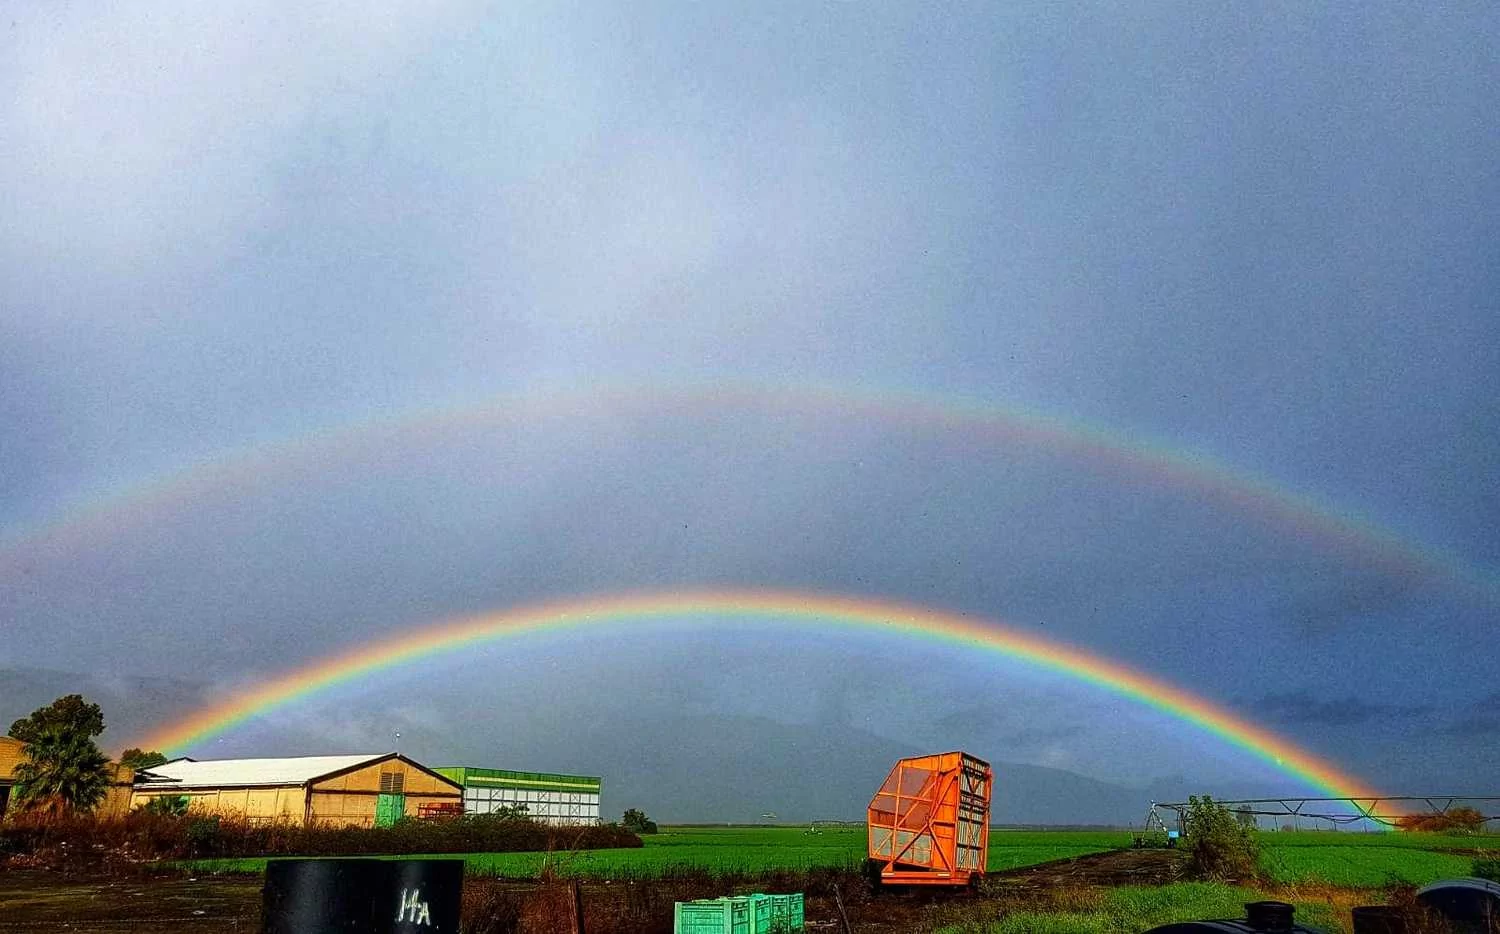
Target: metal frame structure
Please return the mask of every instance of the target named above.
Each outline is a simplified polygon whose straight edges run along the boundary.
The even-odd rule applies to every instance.
[[[988,763],[962,752],[899,759],[872,800],[867,811],[867,852],[871,866],[878,867],[881,883],[928,885],[967,885],[984,875],[988,848],[989,816],[994,774]]]
[[[1215,803],[1240,812],[1258,816],[1326,821],[1333,825],[1351,824],[1366,820],[1393,827],[1404,817],[1423,814],[1443,815],[1456,806],[1478,806],[1484,823],[1500,820],[1500,796],[1430,795],[1357,797],[1297,797],[1227,800],[1215,799]],[[1152,810],[1159,807],[1176,812],[1180,828],[1184,813],[1190,806],[1188,802],[1165,803],[1152,802]],[[1334,804],[1346,805],[1344,810],[1333,809]],[[1424,805],[1425,809],[1413,805]]]

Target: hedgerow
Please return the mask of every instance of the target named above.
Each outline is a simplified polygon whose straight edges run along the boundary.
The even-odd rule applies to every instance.
[[[641,847],[640,837],[616,825],[556,827],[516,816],[470,815],[442,820],[402,820],[389,827],[352,827],[278,820],[249,820],[238,814],[165,814],[138,810],[118,819],[94,819],[83,815],[45,819],[18,818],[0,827],[0,857],[21,858],[35,864],[66,868],[84,862],[118,861],[141,862],[160,860],[278,856],[404,855],[413,854],[539,851]]]

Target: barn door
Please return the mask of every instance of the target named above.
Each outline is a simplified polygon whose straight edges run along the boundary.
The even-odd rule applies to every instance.
[[[375,821],[375,826],[382,827],[391,826],[404,816],[405,808],[405,794],[380,793],[377,797],[377,803]]]
[[[380,789],[377,798],[375,825],[383,827],[392,825],[405,815],[404,773],[400,772],[384,772],[381,774]]]

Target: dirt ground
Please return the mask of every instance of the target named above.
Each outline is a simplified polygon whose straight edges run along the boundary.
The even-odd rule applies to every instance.
[[[259,929],[261,885],[259,878],[213,877],[81,881],[51,872],[28,870],[0,870],[0,932],[79,931],[119,934],[150,931],[165,934],[208,934],[212,932],[253,932]]]
[[[1033,866],[987,876],[987,882],[1002,882],[1019,888],[1053,888],[1082,885],[1103,887],[1127,885],[1164,885],[1181,880],[1186,855],[1179,851],[1160,849],[1130,849],[1097,854]]]
[[[200,934],[259,931],[261,879],[241,876],[81,880],[43,871],[0,869],[0,932],[75,931],[103,934]],[[859,934],[898,934],[927,930],[985,905],[998,909],[1049,901],[1055,892],[1127,884],[1164,884],[1180,877],[1181,854],[1156,850],[1125,850],[1036,866],[987,877],[980,893],[915,890],[872,893],[854,877],[838,887],[851,929]],[[522,932],[555,929],[552,919],[567,916],[569,886],[472,879],[465,883],[465,927],[482,934],[515,930],[499,918],[520,916]],[[585,884],[581,889],[590,933],[671,931],[672,902],[705,896],[687,883]],[[805,902],[808,931],[842,931],[838,902],[831,893],[811,893]]]

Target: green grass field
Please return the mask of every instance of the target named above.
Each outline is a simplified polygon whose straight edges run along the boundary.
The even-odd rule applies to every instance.
[[[1264,832],[1259,835],[1263,845],[1276,848],[1313,847],[1329,846],[1437,850],[1492,851],[1500,855],[1500,834],[1475,835],[1450,835],[1431,833],[1385,832],[1345,832],[1299,831],[1295,832]]]
[[[999,918],[967,921],[939,928],[939,934],[1131,934],[1164,924],[1208,918],[1242,918],[1245,903],[1263,898],[1263,894],[1253,889],[1214,883],[1189,882],[1155,887],[1125,886],[1112,889],[1099,895],[1093,903],[1064,910],[1037,911],[1029,910],[1012,911]],[[1333,911],[1327,904],[1294,902],[1299,923],[1326,930],[1338,930]]]
[[[1500,836],[1452,836],[1423,833],[1345,833],[1305,832],[1301,833],[1263,833],[1261,867],[1267,878],[1281,883],[1321,882],[1350,887],[1375,887],[1398,883],[1422,885],[1439,879],[1470,875],[1475,853],[1500,853]]]
[[[590,878],[649,878],[676,870],[702,870],[727,873],[754,873],[766,871],[856,867],[865,857],[865,833],[863,828],[827,830],[813,835],[799,827],[714,828],[710,827],[670,828],[642,838],[646,846],[639,849],[610,849],[551,854],[527,853],[432,854],[462,856],[470,872],[516,878],[536,878],[546,865],[560,875]],[[991,834],[988,867],[991,871],[1012,869],[1129,846],[1130,834],[1121,832],[1065,831],[996,831]],[[185,865],[196,871],[254,873],[263,872],[266,858],[191,861]]]
[[[471,873],[517,878],[537,878],[546,868],[557,875],[596,879],[647,879],[682,870],[732,874],[752,874],[770,871],[857,867],[865,855],[864,828],[833,829],[810,835],[801,827],[667,827],[659,834],[645,837],[641,849],[611,849],[552,854],[526,853],[436,854],[462,857]],[[1421,884],[1470,873],[1475,852],[1500,853],[1500,837],[1457,837],[1432,834],[1378,833],[1262,833],[1262,870],[1268,880],[1280,883],[1324,882],[1346,887],[1378,887],[1393,883]],[[1132,836],[1126,832],[1092,831],[996,831],[991,832],[988,870],[1004,871],[1128,847]],[[202,872],[260,873],[266,859],[199,860],[185,865]]]

